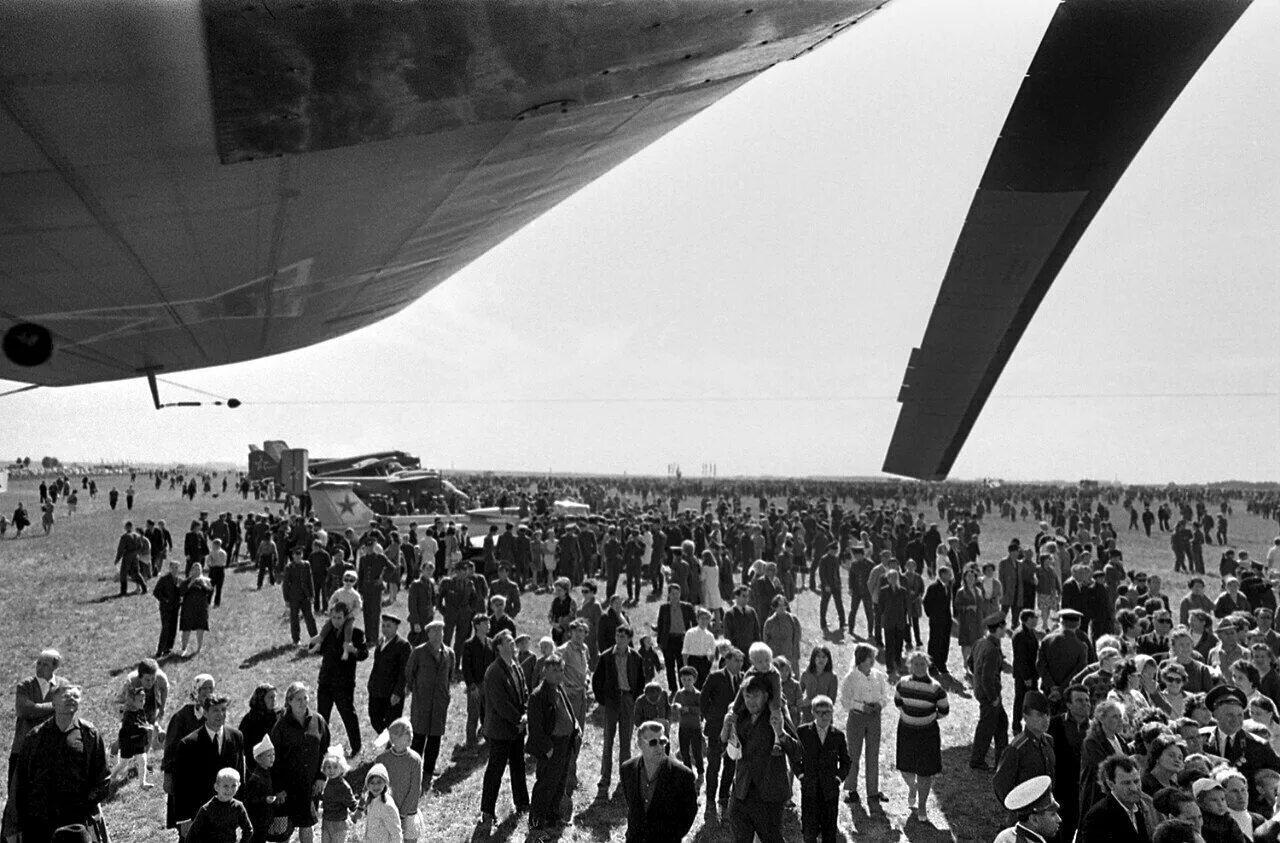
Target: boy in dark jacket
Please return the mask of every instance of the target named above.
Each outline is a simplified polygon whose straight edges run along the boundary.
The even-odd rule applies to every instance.
[[[815,720],[798,727],[801,761],[798,772],[801,779],[801,821],[805,843],[836,843],[840,798],[840,787],[852,766],[844,733],[833,724],[833,701],[824,695],[817,695],[810,706]]]

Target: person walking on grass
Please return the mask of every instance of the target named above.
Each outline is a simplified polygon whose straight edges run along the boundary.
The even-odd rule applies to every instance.
[[[510,769],[512,798],[517,812],[527,811],[530,803],[525,774],[524,750],[527,719],[528,692],[525,678],[521,669],[514,659],[515,651],[513,636],[505,629],[492,639],[497,656],[489,666],[484,677],[485,722],[484,728],[488,746],[488,760],[483,781],[479,827],[486,830],[492,827],[499,788],[506,768]],[[560,659],[554,655],[548,658]]]
[[[848,711],[846,732],[852,764],[845,782],[846,802],[858,804],[857,782],[860,756],[865,746],[866,764],[867,806],[869,812],[888,800],[879,789],[879,751],[881,735],[881,715],[888,698],[887,679],[883,671],[876,667],[877,648],[869,644],[858,644],[854,651],[854,664],[840,683],[841,702]]]
[[[205,634],[209,628],[209,606],[214,590],[211,582],[203,573],[203,566],[199,563],[194,563],[190,568],[189,576],[180,586],[181,603],[180,624],[182,635],[181,658],[192,657],[201,651]],[[195,632],[196,642],[196,650],[189,650],[191,632]]]

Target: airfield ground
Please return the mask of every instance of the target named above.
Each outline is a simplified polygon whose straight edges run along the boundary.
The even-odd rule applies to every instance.
[[[156,603],[149,595],[120,598],[112,561],[122,522],[128,518],[166,518],[177,543],[197,511],[261,511],[264,503],[232,497],[198,496],[193,505],[166,488],[156,492],[141,475],[133,511],[108,509],[105,493],[112,480],[101,480],[96,501],[81,493],[78,515],[68,518],[60,500],[53,534],[42,536],[34,482],[16,480],[0,498],[0,510],[10,515],[17,501],[23,500],[37,523],[22,540],[0,540],[0,569],[6,584],[0,591],[0,639],[9,643],[0,652],[0,683],[15,683],[31,674],[35,656],[42,647],[57,647],[65,658],[62,674],[85,686],[84,716],[113,738],[119,722],[111,701],[127,670],[154,651],[158,629]],[[944,773],[935,779],[927,825],[909,817],[905,786],[894,770],[896,717],[887,714],[881,751],[881,779],[890,803],[871,817],[842,805],[840,827],[847,839],[874,841],[990,841],[1004,821],[991,790],[990,775],[968,770],[967,759],[978,708],[967,690],[953,683],[949,688],[952,714],[942,722]],[[204,651],[194,658],[163,665],[175,690],[170,712],[181,704],[193,675],[210,672],[233,701],[230,722],[239,722],[255,684],[266,680],[281,688],[298,678],[314,684],[319,660],[299,653],[290,643],[286,611],[277,588],[257,591],[253,572],[243,568],[228,575],[222,608],[213,610]],[[486,753],[462,750],[466,703],[460,685],[454,689],[448,728],[437,767],[437,787],[423,804],[427,832],[423,843],[472,840]],[[588,716],[592,723],[580,759],[574,823],[556,838],[569,843],[624,840],[626,814],[623,800],[594,801],[600,758],[599,718]],[[163,828],[164,800],[159,788],[143,792],[131,781],[103,806],[116,841],[157,841],[177,838]],[[1165,576],[1165,592],[1181,597],[1186,576],[1173,577],[1167,534],[1149,538],[1122,525],[1120,540],[1130,567]],[[1277,525],[1246,514],[1237,502],[1230,529],[1233,546],[1265,555]],[[984,523],[983,549],[996,556],[1011,536],[1033,537],[1033,522],[1000,522],[989,517]],[[526,840],[527,818],[513,816],[507,784],[499,795],[498,823],[490,840]],[[804,591],[793,606],[804,627],[803,654],[821,640],[817,595]],[[362,782],[372,753],[363,685],[368,667],[360,667],[356,703],[365,725],[364,752],[351,776],[352,783]],[[549,598],[528,593],[520,616],[536,634],[544,631]],[[727,825],[704,821],[700,813],[691,839],[704,843],[730,841]],[[833,633],[829,638],[841,676],[849,669],[853,640]],[[4,763],[14,730],[11,712],[0,718],[0,763]],[[633,625],[646,628],[656,620],[656,602],[630,610]],[[784,829],[787,840],[801,840],[798,818],[789,818]],[[1215,575],[1220,548],[1206,547],[1206,568]],[[951,647],[951,674],[962,675],[958,647]],[[335,711],[334,739],[346,739]],[[402,591],[395,609],[405,614],[405,596]],[[1005,677],[1006,707],[1013,695]],[[1211,576],[1210,593],[1217,593],[1216,576]]]

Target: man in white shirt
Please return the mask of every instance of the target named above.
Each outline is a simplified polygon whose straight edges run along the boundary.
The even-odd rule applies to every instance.
[[[848,709],[846,732],[852,764],[845,782],[846,802],[853,804],[858,803],[857,784],[860,755],[865,745],[867,797],[868,810],[888,800],[879,790],[879,772],[878,768],[881,733],[881,713],[888,698],[887,677],[874,665],[879,651],[873,646],[865,643],[855,646],[854,664],[842,682],[840,690],[841,703]]]
[[[1275,570],[1280,569],[1280,535],[1273,540],[1273,546],[1268,550],[1266,558],[1266,563],[1268,570]]]
[[[697,687],[701,689],[710,670],[716,649],[716,638],[709,628],[712,615],[709,609],[699,605],[695,611],[697,625],[685,632],[682,648],[682,654],[685,665],[696,667],[698,674]]]

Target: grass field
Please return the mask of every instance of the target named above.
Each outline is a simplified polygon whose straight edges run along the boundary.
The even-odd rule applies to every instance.
[[[111,700],[126,671],[154,649],[159,626],[155,602],[149,595],[121,598],[111,561],[123,519],[166,518],[179,545],[187,524],[199,510],[242,512],[261,508],[262,502],[198,496],[194,506],[167,489],[155,491],[141,481],[133,512],[108,509],[105,492],[92,502],[82,493],[78,515],[68,519],[61,501],[52,535],[41,535],[34,483],[19,480],[0,499],[0,510],[10,515],[17,501],[23,499],[38,525],[21,540],[0,540],[0,569],[7,582],[0,595],[0,638],[10,645],[0,651],[0,682],[13,683],[30,676],[37,651],[51,645],[64,653],[63,674],[86,688],[82,713],[112,739],[119,724]],[[951,716],[942,721],[945,772],[935,779],[929,825],[908,818],[905,786],[893,770],[896,718],[887,714],[881,756],[882,787],[891,801],[872,816],[842,808],[841,827],[847,838],[874,841],[990,841],[1004,818],[991,791],[990,776],[968,770],[967,758],[977,711],[968,691],[951,686]],[[210,672],[233,701],[230,722],[239,722],[255,683],[268,680],[280,688],[298,678],[314,684],[319,662],[290,646],[286,611],[277,589],[255,590],[255,577],[245,569],[228,575],[222,608],[214,610],[203,653],[188,661],[171,661],[164,666],[176,691],[170,713],[180,705],[193,675]],[[436,788],[423,803],[428,842],[483,839],[474,835],[485,753],[462,751],[465,702],[460,686],[454,689],[449,726],[438,763]],[[600,760],[598,720],[592,717],[579,763],[574,823],[558,836],[563,841],[623,841],[625,834],[625,804],[620,800],[594,802]],[[144,792],[131,781],[103,807],[116,841],[172,839],[163,828],[164,800],[159,788]],[[1163,574],[1167,594],[1181,596],[1186,578],[1172,579],[1167,536],[1125,531],[1120,538],[1129,567]],[[1245,514],[1238,505],[1230,527],[1234,546],[1264,555],[1277,526]],[[988,520],[984,524],[983,547],[992,554],[1014,535],[1030,540],[1035,524]],[[514,816],[505,784],[499,798],[498,822],[490,840],[526,840],[527,820]],[[803,592],[793,606],[805,629],[803,653],[821,639],[815,594]],[[544,595],[528,595],[520,618],[522,630],[542,634],[549,601]],[[705,843],[730,840],[727,827],[700,817],[690,838]],[[853,640],[835,633],[830,637],[840,675],[848,670]],[[633,625],[645,627],[656,620],[656,603],[647,603],[630,612]],[[0,721],[0,746],[10,746],[14,721],[8,713]],[[367,722],[363,685],[368,663],[358,673],[357,708]],[[1215,572],[1219,547],[1206,547],[1206,567]],[[798,819],[787,819],[787,840],[800,840]],[[950,670],[962,676],[958,648],[953,646]],[[332,727],[337,740],[345,737],[335,711]],[[354,775],[362,776],[372,750],[368,749]],[[365,747],[373,745],[366,723]],[[396,608],[405,614],[403,592]]]

